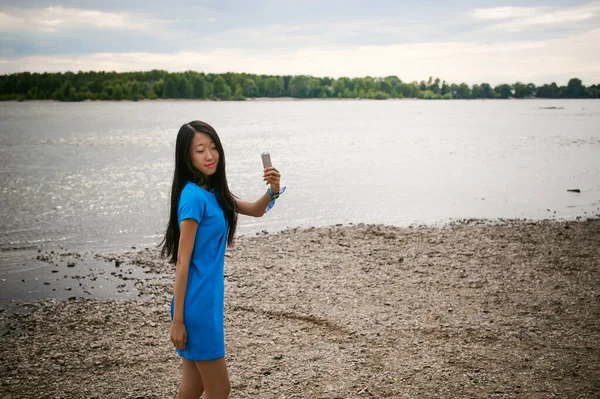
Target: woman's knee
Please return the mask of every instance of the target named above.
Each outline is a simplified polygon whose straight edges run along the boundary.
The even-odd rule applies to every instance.
[[[204,388],[202,378],[195,366],[194,362],[189,360],[183,359],[183,368],[182,379],[178,394],[177,399],[197,399],[201,396],[204,391]]]

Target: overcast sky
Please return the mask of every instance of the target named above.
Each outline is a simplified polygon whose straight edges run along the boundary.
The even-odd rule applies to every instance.
[[[158,1],[4,0],[0,4],[0,73],[57,71],[104,70],[126,71],[160,69],[171,71],[242,72],[264,74],[362,77],[395,75],[404,81],[425,80],[430,76],[457,83],[551,83],[566,84],[569,78],[580,77],[585,85],[600,83],[600,1],[425,0],[415,1],[383,0],[279,0]]]

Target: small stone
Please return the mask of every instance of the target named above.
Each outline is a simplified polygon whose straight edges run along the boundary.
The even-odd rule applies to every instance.
[[[70,268],[75,266],[75,263],[73,262],[68,262],[67,265],[67,267],[71,267]]]

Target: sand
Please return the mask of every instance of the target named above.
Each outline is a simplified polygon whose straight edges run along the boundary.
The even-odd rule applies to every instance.
[[[278,234],[239,238],[226,257],[226,343],[233,398],[600,398],[600,220],[577,222],[550,222],[506,221],[502,223],[467,221],[444,227],[401,228],[363,225],[287,230]],[[120,268],[133,266],[154,277],[135,277],[139,296],[134,299],[95,299],[88,296],[22,303],[0,313],[3,329],[0,350],[0,398],[175,398],[181,374],[181,361],[169,340],[169,307],[174,269],[159,258],[156,250],[142,250],[104,256],[108,265],[118,259]]]

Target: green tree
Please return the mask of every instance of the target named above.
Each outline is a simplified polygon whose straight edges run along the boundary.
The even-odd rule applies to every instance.
[[[238,82],[235,86],[234,90],[233,99],[237,101],[241,101],[245,100],[245,98],[243,94],[243,90],[241,85]]]
[[[582,81],[581,80],[577,78],[572,78],[574,79],[570,79],[567,85],[566,90],[564,94],[565,97],[570,98],[577,98],[584,97],[585,91],[585,86],[582,85]]]
[[[284,89],[284,80],[280,77],[270,76],[272,77],[267,78],[265,82],[265,95],[268,97],[278,97],[283,95]]]
[[[135,101],[137,101],[143,98],[141,94],[141,84],[137,81],[135,81],[130,84],[127,96],[128,99]]]
[[[507,99],[512,96],[512,89],[510,85],[506,84],[502,84],[497,86],[493,89],[498,97],[503,99]]]
[[[450,89],[445,80],[444,80],[442,84],[441,90],[441,94],[444,95],[448,94]]]
[[[336,80],[335,80],[332,85],[334,92],[336,96],[341,98],[346,89],[345,80],[346,82],[345,78],[340,78]]]
[[[121,100],[124,98],[124,94],[122,88],[122,86],[118,83],[117,83],[113,86],[112,95],[112,99],[115,100]]]
[[[493,98],[495,97],[495,93],[492,87],[487,83],[482,83],[481,86],[481,98]]]
[[[520,82],[516,82],[514,86],[514,97],[517,98],[524,98],[529,96],[529,90],[528,86]]]
[[[207,97],[207,88],[208,90],[205,80],[200,76],[194,76],[192,80],[193,90],[193,96],[194,98],[203,99]]]
[[[251,78],[246,78],[243,82],[242,87],[242,91],[244,96],[247,97],[256,97],[257,93],[257,87],[255,81]]]
[[[193,87],[191,83],[184,74],[176,74],[176,85],[177,89],[178,97],[179,98],[187,99],[192,98],[194,91]]]
[[[168,76],[165,81],[164,83],[163,94],[162,98],[179,98],[179,94],[177,88],[176,83],[173,77],[169,76]]]
[[[430,87],[430,90],[434,92],[435,94],[439,94],[441,90],[439,85],[440,81],[439,77],[438,79],[437,77],[434,82]]]
[[[223,77],[219,76],[218,76],[214,79],[213,84],[213,93],[216,98],[224,100],[229,98],[231,95],[231,89],[230,87],[226,82]]]
[[[161,79],[158,80],[153,82],[152,84],[152,88],[151,90],[155,93],[158,98],[162,98],[164,97],[163,95],[164,81]]]
[[[450,87],[450,93],[453,99],[470,99],[471,97],[471,91],[466,83],[461,83],[460,85],[452,84]]]
[[[310,78],[306,76],[300,75],[302,76],[296,76],[291,79],[290,84],[290,93],[292,97],[301,98],[307,98],[311,96]]]

